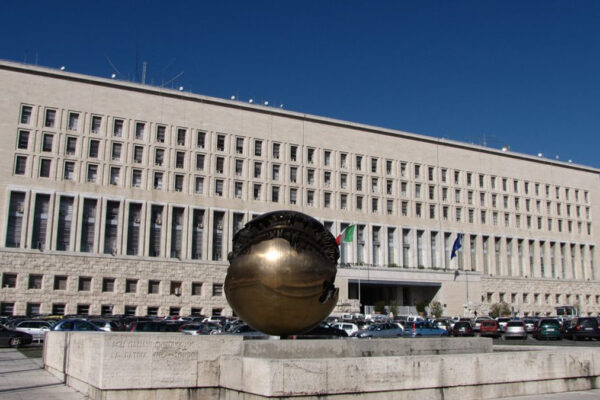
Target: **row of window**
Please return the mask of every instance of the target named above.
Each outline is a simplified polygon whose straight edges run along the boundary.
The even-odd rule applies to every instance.
[[[490,304],[497,302],[503,302],[517,306],[522,305],[560,305],[577,303],[583,305],[600,305],[600,294],[576,294],[554,293],[529,293],[525,292],[521,293],[511,292],[513,293],[500,292],[496,293],[492,292],[487,292],[481,296],[482,302],[486,302]]]
[[[359,171],[363,170],[365,159],[370,158],[370,173],[379,173],[380,162],[385,163],[385,175],[396,176],[395,165],[399,164],[399,176],[408,178],[409,165],[413,173],[411,177],[415,179],[423,178],[433,182],[438,180],[435,173],[439,172],[439,182],[451,184],[450,175],[452,174],[454,185],[474,186],[477,179],[480,188],[486,188],[508,192],[530,194],[532,187],[536,197],[541,195],[544,190],[546,199],[554,195],[555,200],[574,201],[578,202],[582,200],[589,204],[589,195],[588,191],[525,181],[456,170],[411,164],[401,161],[387,160],[355,154],[355,169]],[[250,139],[236,136],[234,148],[231,152],[226,144],[230,135],[216,133],[215,151],[233,154],[246,155],[245,145]],[[299,157],[300,145],[289,144],[289,151],[289,159],[293,162],[303,161],[306,165],[317,164],[318,149],[310,147],[306,148],[306,161]],[[288,146],[277,142],[273,142],[271,156],[273,160],[279,160],[282,156],[283,149]],[[322,162],[318,165],[333,166],[334,150],[322,150]],[[68,136],[65,141],[65,154],[73,154],[76,149],[76,137]],[[262,157],[264,141],[260,139],[253,139],[253,153],[255,157]],[[32,106],[24,105],[21,111],[21,123],[26,124],[30,123]],[[52,151],[52,133],[43,133],[42,151]],[[123,119],[113,118],[113,136],[121,136],[124,123]],[[29,131],[19,131],[18,148],[28,148]],[[197,131],[196,148],[205,148],[208,133],[204,131]],[[133,162],[142,162],[144,150],[143,145],[133,146]],[[187,128],[176,128],[178,145],[186,146]],[[123,143],[112,143],[111,156],[113,160],[120,159]],[[156,125],[157,143],[164,143],[166,125]],[[143,134],[146,130],[146,123],[137,121],[135,125],[136,138],[144,138]],[[91,140],[88,151],[91,157],[96,157],[100,144],[99,140]],[[185,152],[181,151],[176,154],[175,168],[184,168]],[[339,152],[339,169],[346,169],[349,153]],[[165,149],[155,149],[155,163],[162,164]],[[101,116],[91,117],[92,125],[90,132],[96,132],[94,126],[103,121]],[[69,121],[79,119],[79,113],[69,112]],[[219,160],[215,169],[219,170]],[[579,195],[583,191],[583,199]]]
[[[5,271],[2,275],[2,288],[7,289],[25,286],[29,290],[44,289],[48,290],[72,292],[89,292],[145,294],[156,294],[180,296],[203,296],[203,282],[193,282],[189,285],[185,285],[180,281],[169,281],[153,280],[143,281],[136,278],[122,279],[107,277],[100,278],[87,276],[71,277],[64,275],[47,276],[45,281],[43,274],[19,274]],[[223,283],[213,283],[211,293],[212,297],[223,297]],[[20,286],[18,279],[24,280]],[[69,281],[73,283],[69,287]]]
[[[31,193],[12,191],[10,195],[5,247],[29,248],[142,256],[223,261],[231,238],[253,214],[196,208],[83,197],[65,194]],[[525,275],[525,254],[529,255],[530,276],[574,278],[580,279],[589,278],[595,279],[594,246],[545,240],[535,240],[492,237],[484,235],[470,235],[464,246],[471,254],[467,265],[482,272],[500,275]],[[374,265],[429,266],[433,268],[449,268],[453,233],[359,224],[356,229],[356,243],[350,247],[346,243],[342,248],[341,263],[369,263]],[[341,223],[337,231],[332,221],[324,221],[325,228],[333,233],[341,231],[349,224]],[[493,244],[497,261],[492,265],[489,255]],[[460,251],[458,268],[462,268],[463,256]],[[513,272],[513,256],[519,256]],[[476,253],[482,255],[483,259],[477,259]],[[538,265],[542,272],[535,272]],[[413,249],[418,249],[413,257]]]
[[[24,314],[28,316],[50,315],[65,315],[69,314],[86,315],[100,315],[107,316],[114,315],[137,316],[178,316],[182,315],[182,308],[179,306],[169,306],[137,305],[127,305],[119,306],[112,304],[102,304],[98,306],[85,303],[70,303],[56,302],[50,303],[28,302],[25,305]],[[190,316],[200,316],[209,311],[209,315],[218,316],[222,315],[223,309],[219,307],[209,308],[191,307],[188,311]],[[0,315],[4,316],[23,315],[23,313],[18,313],[15,307],[15,301],[8,301],[0,302]]]

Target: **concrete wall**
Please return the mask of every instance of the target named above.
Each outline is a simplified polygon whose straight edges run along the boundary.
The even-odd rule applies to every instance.
[[[360,340],[356,339],[288,341],[266,340],[244,341],[242,337],[224,336],[190,336],[174,334],[84,333],[49,332],[43,353],[46,369],[64,379],[66,383],[94,399],[176,398],[181,399],[260,399],[265,397],[312,399],[325,395],[338,399],[348,399],[367,395],[376,399],[409,399],[418,395],[434,399],[477,399],[589,389],[600,384],[600,350],[588,348],[553,348],[545,347],[491,352],[491,340],[483,338],[398,339]]]

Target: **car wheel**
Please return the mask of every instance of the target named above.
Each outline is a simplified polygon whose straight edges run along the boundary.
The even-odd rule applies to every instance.
[[[9,344],[10,347],[17,348],[22,344],[22,339],[19,337],[14,337],[10,339]]]

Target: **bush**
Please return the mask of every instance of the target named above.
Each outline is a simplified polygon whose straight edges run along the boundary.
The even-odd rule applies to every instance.
[[[438,301],[432,301],[429,305],[429,314],[436,318],[440,318],[443,314],[443,305]]]
[[[511,312],[510,308],[507,303],[503,302],[499,302],[501,303],[494,303],[490,308],[489,314],[492,318],[496,318],[500,316],[508,316],[512,313]]]
[[[385,302],[383,301],[377,301],[374,306],[374,310],[376,313],[380,313],[380,314],[384,312],[385,310]]]

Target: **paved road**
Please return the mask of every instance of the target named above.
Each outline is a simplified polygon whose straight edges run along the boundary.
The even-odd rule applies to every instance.
[[[37,346],[33,346],[18,350],[7,348],[0,348],[0,399],[5,400],[82,400],[87,398],[73,389],[67,387],[58,379],[48,373],[42,368],[41,347]]]

